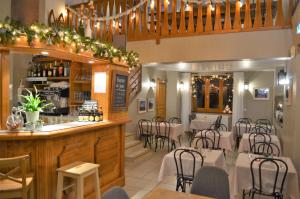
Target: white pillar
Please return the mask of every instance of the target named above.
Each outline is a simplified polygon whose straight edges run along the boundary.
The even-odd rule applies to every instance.
[[[244,91],[244,73],[242,72],[234,72],[233,75],[233,90],[234,88],[233,97],[233,106],[232,121],[232,125],[233,127],[235,123],[238,119],[243,117],[244,107],[243,99]]]
[[[183,85],[181,89],[181,120],[185,131],[189,129],[189,114],[191,114],[191,89],[190,82],[191,74],[189,73],[182,73],[182,77]]]

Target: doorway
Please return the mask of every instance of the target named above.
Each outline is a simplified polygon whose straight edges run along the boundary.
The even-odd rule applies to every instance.
[[[166,82],[162,80],[157,80],[156,83],[156,117],[158,117],[164,120],[166,119],[166,86]]]

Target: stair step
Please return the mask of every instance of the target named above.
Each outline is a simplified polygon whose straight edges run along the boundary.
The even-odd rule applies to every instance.
[[[125,144],[125,148],[126,150],[130,148],[138,145],[142,145],[144,143],[139,140],[127,140],[129,141],[126,140]]]
[[[127,150],[125,153],[125,158],[128,159],[135,159],[140,157],[150,152],[151,151],[147,148],[142,148],[136,149],[136,147],[133,148],[131,148],[136,150]]]

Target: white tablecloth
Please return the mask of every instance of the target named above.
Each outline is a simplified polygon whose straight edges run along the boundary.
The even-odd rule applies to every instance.
[[[244,152],[248,152],[250,151],[249,140],[249,135],[251,134],[243,134],[243,136],[240,142],[239,148],[238,151],[239,153]],[[282,152],[280,142],[278,136],[274,135],[270,135],[271,139],[271,142],[275,144],[279,147],[280,151],[280,155]],[[254,143],[253,139],[253,135],[252,138],[252,143]]]
[[[201,149],[200,153],[203,155],[204,159],[204,166],[214,166],[218,167],[227,171],[227,169],[225,159],[222,151],[220,150],[215,150]],[[158,181],[163,181],[166,177],[171,176],[176,176],[177,172],[176,171],[176,166],[174,158],[174,150],[164,156],[160,170],[158,178]],[[185,158],[183,155],[184,161],[184,165],[187,166],[183,168],[190,168],[191,171],[192,169],[192,165],[193,161],[190,155]],[[200,168],[201,164],[201,159],[200,161],[197,157],[195,166],[196,164],[195,172]]]
[[[252,186],[252,182],[250,166],[251,161],[249,155],[249,154],[244,153],[240,153],[237,159],[234,174],[234,180],[233,184],[234,188],[234,194],[235,196],[239,194],[242,195],[243,189],[249,190]],[[292,198],[295,199],[299,199],[299,188],[297,172],[290,158],[285,157],[279,157],[287,163],[288,167],[288,172],[287,177],[285,181],[285,187],[284,192]],[[269,167],[264,169],[263,167],[261,168],[265,170],[265,172],[270,172],[269,175],[263,175],[263,182],[265,182],[269,180],[272,181],[274,180],[274,172],[275,171],[270,168]],[[257,156],[252,154],[252,159]],[[279,180],[282,175],[281,176],[279,172]],[[269,181],[267,184],[270,183]]]
[[[190,128],[191,129],[201,130],[210,128],[211,125],[214,124],[215,121],[210,119],[200,118],[202,119],[195,119],[191,121]]]
[[[229,131],[220,131],[220,135],[221,135],[220,139],[219,146],[221,149],[225,149],[229,151],[234,151],[235,145],[233,134],[233,132]],[[195,139],[192,143],[192,147],[195,147],[196,143],[196,141]],[[212,140],[213,138],[212,134],[208,134],[207,137],[211,138]],[[201,136],[201,132],[199,132],[195,135],[197,136]]]
[[[243,134],[246,130],[246,124],[240,124],[240,133]],[[250,123],[250,132],[255,132],[254,126],[255,128],[255,123]],[[234,136],[237,136],[237,131],[236,126],[235,124],[233,128]],[[275,131],[275,127],[273,126],[272,125],[271,134],[274,134],[274,136],[276,132]],[[249,133],[249,123],[248,125],[248,129],[247,129]]]
[[[183,125],[181,124],[177,124],[171,123],[170,126],[170,138],[174,140],[174,141],[178,141],[178,138],[179,136],[184,134]],[[152,132],[155,136],[157,134],[156,123],[157,122],[152,122]],[[165,126],[162,122],[161,124],[160,122],[161,132],[164,132],[165,130]]]

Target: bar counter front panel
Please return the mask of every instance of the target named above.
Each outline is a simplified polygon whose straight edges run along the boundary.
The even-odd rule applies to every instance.
[[[35,182],[36,198],[41,199],[55,199],[57,176],[56,169],[63,166],[77,161],[90,162],[95,163],[100,165],[99,172],[101,192],[103,192],[109,188],[116,185],[122,186],[125,184],[124,169],[124,150],[125,124],[129,119],[115,121],[106,121],[98,123],[82,123],[82,125],[75,123],[68,123],[69,128],[65,128],[51,129],[51,131],[32,132],[16,132],[0,131],[0,158],[13,157],[28,154],[31,156],[30,163],[35,176]],[[92,184],[92,178],[87,178],[85,182],[85,198],[94,198],[94,192]],[[72,188],[70,191],[66,191],[66,198],[74,198],[74,192]]]

